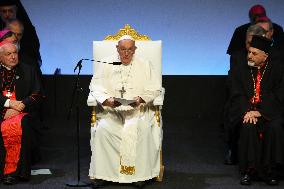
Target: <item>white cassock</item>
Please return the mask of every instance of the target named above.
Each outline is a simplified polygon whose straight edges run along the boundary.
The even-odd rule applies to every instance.
[[[97,120],[95,125],[91,130],[91,149],[92,153],[89,173],[90,179],[100,179],[122,183],[128,183],[147,180],[158,176],[160,171],[160,154],[162,139],[162,128],[158,126],[152,102],[161,93],[161,84],[150,62],[146,61],[134,56],[130,65],[113,65],[101,63],[96,67],[95,73],[90,84],[90,92],[89,97],[96,99],[101,107],[99,112],[97,112]],[[100,105],[106,100],[111,97],[121,98],[123,94],[124,99],[132,99],[138,96],[142,98],[146,103],[136,108],[129,106],[121,106],[114,109]],[[104,62],[112,62],[119,61],[117,56],[105,58]]]

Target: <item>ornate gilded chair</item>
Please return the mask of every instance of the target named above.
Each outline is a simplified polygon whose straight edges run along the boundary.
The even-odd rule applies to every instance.
[[[156,119],[158,127],[162,127],[161,111],[163,103],[165,90],[162,87],[162,73],[161,69],[162,63],[162,41],[152,41],[149,37],[145,35],[141,35],[127,24],[124,28],[119,30],[116,35],[110,35],[106,37],[103,41],[93,41],[93,55],[95,61],[99,61],[106,57],[117,53],[116,45],[119,38],[124,35],[130,35],[135,39],[137,48],[135,54],[149,60],[152,64],[159,77],[161,86],[161,94],[153,102],[155,114]],[[88,106],[92,106],[93,108],[91,119],[91,126],[94,127],[96,126],[96,118],[97,102],[93,96],[89,95],[87,102]],[[161,159],[160,170],[160,174],[157,178],[157,181],[162,181],[163,176],[164,168],[162,160],[162,150],[161,148],[160,161]],[[95,71],[99,63],[94,62],[94,69]]]

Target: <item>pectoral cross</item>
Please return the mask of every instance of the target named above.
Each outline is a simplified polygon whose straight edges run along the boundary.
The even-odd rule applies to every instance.
[[[11,91],[8,91],[5,96],[9,98],[12,96],[14,96],[9,92]]]
[[[123,94],[126,92],[124,88],[124,87],[123,85],[121,90],[118,91],[121,93],[121,98],[123,98]]]

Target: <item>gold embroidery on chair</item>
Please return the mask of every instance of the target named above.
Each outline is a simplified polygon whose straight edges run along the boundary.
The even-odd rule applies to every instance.
[[[133,40],[137,40],[146,41],[151,40],[149,36],[145,35],[142,35],[140,34],[128,24],[126,24],[124,28],[120,29],[115,35],[109,35],[103,40],[117,40],[124,35],[129,35],[135,39]]]

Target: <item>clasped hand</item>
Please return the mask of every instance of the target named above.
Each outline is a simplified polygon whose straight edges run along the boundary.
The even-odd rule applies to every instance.
[[[20,114],[20,112],[24,110],[25,106],[22,102],[23,101],[11,100],[10,99],[9,106],[9,110],[8,108],[4,116],[4,119],[8,119],[19,114]]]
[[[138,96],[133,99],[136,101],[130,104],[129,105],[133,107],[138,107],[140,104],[146,102],[140,97]]]
[[[102,104],[103,106],[107,106],[113,108],[115,108],[121,105],[121,103],[117,101],[115,101],[113,97],[106,99]]]
[[[20,112],[24,110],[25,106],[22,102],[23,101],[11,100],[10,99],[9,106],[10,108],[16,110]]]
[[[259,117],[261,117],[261,115],[259,111],[248,111],[250,112],[246,112],[245,116],[243,118],[243,123],[251,123],[256,124],[258,120]]]

